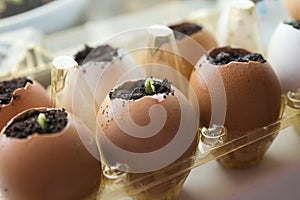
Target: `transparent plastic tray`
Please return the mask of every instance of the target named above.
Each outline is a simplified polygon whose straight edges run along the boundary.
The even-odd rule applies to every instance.
[[[209,127],[199,127],[199,110],[196,97],[186,78],[182,67],[183,60],[195,65],[200,57],[206,53],[201,46],[186,36],[186,45],[196,53],[199,57],[192,57],[180,51],[180,46],[176,42],[172,31],[166,27],[159,25],[121,33],[109,39],[104,43],[120,49],[112,61],[98,62],[91,60],[87,57],[83,65],[79,66],[71,57],[63,56],[54,59],[51,76],[52,101],[55,106],[65,108],[82,120],[93,132],[93,137],[98,147],[87,150],[101,161],[103,170],[101,185],[95,198],[103,200],[120,199],[176,199],[180,193],[183,183],[192,169],[254,143],[264,141],[270,138],[274,139],[280,130],[293,126],[299,129],[300,117],[300,92],[291,92],[282,95],[282,113],[276,122],[247,132],[238,132],[241,136],[228,140],[226,127],[221,123],[225,116],[221,116]],[[148,154],[137,155],[136,160],[116,160],[118,152],[108,151],[104,147],[100,136],[103,135],[96,119],[102,103],[112,88],[125,81],[143,79],[150,77],[159,79],[168,78],[178,90],[180,95],[188,101],[190,108],[189,113],[192,118],[188,120],[194,122],[187,130],[192,130],[192,133],[186,132],[187,137],[192,138],[188,141],[195,146],[195,151],[192,156],[180,157],[184,152],[171,162],[167,162],[151,168],[150,164],[155,161],[154,157],[147,158]],[[149,163],[140,163],[139,160],[148,159]],[[110,159],[110,153],[115,155],[112,162]],[[144,166],[150,167],[143,171]],[[222,87],[222,81],[219,86]]]

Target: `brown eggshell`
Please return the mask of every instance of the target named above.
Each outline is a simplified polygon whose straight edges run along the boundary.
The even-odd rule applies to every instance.
[[[263,63],[257,62],[231,62],[226,65],[212,65],[207,59],[207,55],[204,55],[200,63],[201,67],[217,67],[223,81],[226,94],[227,105],[225,126],[230,130],[242,131],[249,130],[266,125],[278,119],[281,106],[281,91],[279,82],[272,68],[268,62]],[[193,71],[190,82],[198,98],[201,114],[201,124],[208,126],[210,121],[210,95],[204,79],[197,71]],[[220,51],[232,51],[232,49],[226,47],[212,50],[209,54],[213,57]],[[239,49],[237,50],[247,52],[244,50]],[[212,79],[216,77],[208,77]]]
[[[89,133],[88,129],[68,112],[68,122],[66,126],[61,132],[54,134],[47,134],[43,135],[35,134],[25,139],[10,138],[3,134],[6,128],[4,128],[0,137],[0,178],[1,192],[4,197],[9,200],[63,200],[81,200],[88,196],[93,192],[98,189],[100,183],[101,169],[100,162],[95,159],[86,149],[79,138],[77,131],[81,134]],[[9,124],[13,123],[14,121],[30,111],[25,111],[14,118]],[[77,123],[76,129],[74,123]],[[41,111],[46,109],[38,109]]]
[[[179,51],[183,56],[182,62],[184,69],[184,73],[183,75],[188,79],[189,79],[192,71],[197,62],[205,53],[207,51],[218,46],[214,38],[208,30],[203,28],[202,30],[195,33],[188,37],[191,37],[189,38],[186,37],[181,39],[177,39],[176,41]],[[197,44],[202,45],[195,48],[195,44],[189,40],[193,39]],[[203,47],[204,49],[200,48]]]
[[[180,108],[179,103],[176,97],[169,94],[166,99],[160,102],[156,99],[146,96],[138,100],[133,101],[129,101],[129,111],[133,121],[138,125],[145,126],[150,123],[150,119],[148,115],[150,109],[153,105],[158,104],[163,106],[167,112],[167,116],[172,116],[172,118],[167,118],[165,125],[160,131],[160,132],[153,136],[148,138],[140,138],[131,136],[123,132],[116,123],[113,119],[112,112],[108,111],[112,108],[112,101],[107,97],[100,108],[97,118],[98,123],[103,130],[105,135],[116,145],[127,151],[140,153],[151,152],[161,148],[170,142],[176,134],[180,123]]]
[[[37,82],[33,80],[32,79],[33,83],[27,82],[26,86],[15,90],[13,95],[14,97],[9,104],[0,106],[0,131],[12,117],[25,110],[30,108],[39,107],[51,107],[51,101],[49,96],[44,88]]]
[[[187,36],[194,40],[203,48],[207,51],[217,47],[217,43],[215,39],[211,33],[204,27],[190,22],[184,22],[182,23],[181,23],[170,26],[170,28],[177,32],[179,34],[180,34],[180,30],[179,33],[178,30],[186,29],[192,30],[196,27],[200,28],[198,29],[200,30],[196,32],[189,35],[185,35]],[[184,39],[188,39],[186,37],[182,37],[182,38],[176,40],[177,44],[180,46],[181,42],[182,44],[183,45],[179,48],[185,51],[189,51],[191,54],[195,54],[195,52],[184,44]],[[197,57],[197,61],[200,59],[199,55],[193,55]]]
[[[150,96],[146,96],[134,101],[129,101],[129,109],[130,115],[135,123],[141,126],[145,126],[150,123],[149,113],[149,109],[156,104],[162,105],[165,109],[168,117],[163,128],[162,128],[160,132],[153,136],[148,138],[137,138],[130,136],[122,131],[114,120],[111,112],[113,100],[111,101],[108,96],[100,107],[97,118],[98,124],[106,135],[114,144],[123,149],[131,152],[142,153],[151,152],[160,149],[169,143],[175,136],[178,130],[181,117],[180,118],[181,113],[180,106],[177,97],[170,94],[164,100],[160,101]],[[162,200],[168,198],[174,199],[179,195],[183,184],[189,173],[189,171],[169,181],[158,185],[139,194],[135,197],[137,200],[152,199]],[[164,168],[153,172],[141,173],[127,173],[129,181],[133,181],[149,175],[152,178],[138,182],[138,185],[149,184],[153,181],[164,178],[164,177],[189,167],[193,163],[185,162],[185,164],[177,166],[175,168],[167,170]],[[198,142],[197,136],[195,137],[188,149],[176,161],[169,165],[173,165],[188,158],[194,154],[197,148]],[[152,173],[157,174],[152,176]],[[100,143],[100,149],[101,147],[101,141]]]
[[[242,131],[247,131],[268,125],[279,118],[281,107],[281,91],[279,82],[272,68],[267,61],[263,63],[250,61],[251,62],[231,62],[225,65],[212,65],[208,59],[208,55],[214,58],[220,51],[229,52],[233,51],[245,54],[250,53],[242,49],[233,49],[229,47],[220,47],[212,50],[207,54],[201,58],[200,65],[198,67],[201,73],[201,68],[210,67],[216,67],[223,81],[226,97],[226,102],[225,125],[228,130],[228,140],[235,138],[244,134]],[[198,70],[192,72],[190,83],[196,94],[198,99],[200,112],[200,124],[204,126],[209,126],[211,118],[211,101],[210,92],[207,87],[205,79],[210,79],[212,84],[210,88],[216,88],[215,83],[217,86],[217,76],[216,74],[209,77],[203,77],[203,74],[200,74]],[[236,151],[241,153],[240,159],[245,161],[253,159],[261,153],[252,151],[260,151],[258,146],[261,146],[260,150],[265,149],[264,145],[257,143],[256,146],[249,145],[246,153],[241,151]],[[234,135],[231,131],[237,131]],[[240,132],[241,135],[235,135]],[[264,143],[269,143],[265,141]]]
[[[192,34],[190,37],[199,43],[204,49],[208,51],[212,49],[217,47],[217,43],[214,37],[213,36],[207,29],[203,28],[202,30],[197,32],[197,33]],[[199,56],[198,58],[197,62],[199,60]]]

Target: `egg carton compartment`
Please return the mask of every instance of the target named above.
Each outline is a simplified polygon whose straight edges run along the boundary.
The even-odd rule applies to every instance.
[[[186,67],[197,65],[199,58],[207,53],[202,46],[189,37],[185,36],[185,45],[193,49],[197,56],[192,57],[182,51],[180,44],[176,42],[173,31],[164,26],[157,25],[149,27],[138,29],[120,34],[111,38],[104,43],[105,49],[110,49],[108,52],[110,56],[99,61],[95,60],[95,56],[100,50],[96,48],[89,53],[82,63],[78,64],[73,58],[66,56],[57,57],[53,61],[51,86],[53,106],[63,107],[72,112],[86,124],[94,133],[93,137],[98,146],[89,149],[90,141],[82,140],[89,152],[102,162],[102,178],[100,187],[96,198],[101,200],[112,199],[173,199],[177,198],[185,181],[191,170],[213,160],[224,158],[224,156],[242,149],[251,149],[259,161],[280,131],[288,127],[299,125],[300,119],[299,93],[291,92],[282,95],[281,113],[276,122],[248,131],[238,131],[235,137],[228,138],[228,131],[222,123],[215,123],[208,127],[200,127],[198,123],[199,115],[199,109],[196,96],[187,79]],[[163,144],[171,146],[166,152],[155,150],[149,153],[144,151],[143,146],[135,141],[120,148],[115,148],[111,146],[110,138],[106,137],[101,126],[107,126],[101,123],[101,115],[107,115],[115,109],[121,109],[127,105],[125,101],[120,101],[112,110],[106,109],[111,105],[102,103],[107,101],[111,89],[128,81],[144,80],[148,78],[154,78],[149,80],[151,87],[151,81],[167,79],[171,82],[175,89],[175,95],[183,106],[181,118],[185,120],[186,126],[180,131],[185,135],[174,136],[170,143]],[[145,135],[140,138],[146,140],[154,134],[148,131],[156,128],[144,129],[139,126],[134,126],[136,132],[144,131]],[[137,146],[137,152],[122,151],[122,148],[129,148]],[[164,120],[160,118],[154,119],[149,108],[149,117],[157,123]],[[130,118],[125,111],[119,115],[126,119]],[[165,113],[158,109],[159,114],[163,117]],[[114,140],[115,143],[123,145],[122,141]],[[178,145],[182,148],[181,152],[176,151]],[[134,132],[131,137],[138,137]],[[122,140],[127,138],[121,135]],[[161,102],[166,97],[161,97]],[[175,151],[177,155],[171,155]]]

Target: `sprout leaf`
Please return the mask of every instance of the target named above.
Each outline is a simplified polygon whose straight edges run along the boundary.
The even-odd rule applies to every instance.
[[[37,121],[37,123],[41,126],[43,130],[45,130],[47,126],[46,121],[46,117],[44,113],[40,113],[38,116]]]
[[[151,78],[147,78],[145,82],[145,91],[146,93],[151,95],[152,94],[155,92],[154,80]]]

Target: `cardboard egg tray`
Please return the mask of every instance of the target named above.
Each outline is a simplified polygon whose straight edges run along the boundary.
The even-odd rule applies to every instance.
[[[98,136],[102,134],[97,121],[98,113],[102,103],[112,88],[126,81],[142,79],[149,77],[160,79],[168,78],[172,83],[188,101],[192,108],[197,122],[199,118],[197,100],[181,68],[181,59],[184,58],[194,65],[198,64],[186,55],[180,54],[172,31],[164,26],[157,25],[151,27],[136,29],[132,31],[124,32],[111,38],[104,43],[121,49],[112,61],[106,62],[95,62],[87,58],[83,65],[79,66],[73,58],[66,56],[61,56],[54,59],[52,64],[51,81],[52,99],[55,107],[63,107],[70,111],[84,122],[92,131],[93,137],[97,144],[97,149],[87,149],[95,156],[99,151],[103,170],[101,185],[95,198],[103,200],[120,199],[176,199],[180,193],[182,186],[190,171],[195,168],[243,148],[267,142],[268,147],[282,129],[294,126],[298,130],[300,121],[300,92],[290,92],[282,95],[282,110],[280,118],[275,122],[259,128],[241,133],[237,137],[228,139],[226,127],[222,124],[213,124],[209,127],[196,126],[193,133],[184,133],[189,137],[196,138],[190,144],[195,142],[195,151],[191,156],[179,157],[185,153],[180,151],[180,155],[171,161],[159,160],[159,157],[170,154],[171,158],[172,152],[159,152],[162,154],[139,153],[127,154],[118,149],[103,149],[108,147],[99,140],[104,138]],[[207,53],[201,46],[191,39],[187,39],[187,44],[200,55]],[[159,54],[159,60],[155,55]]]

